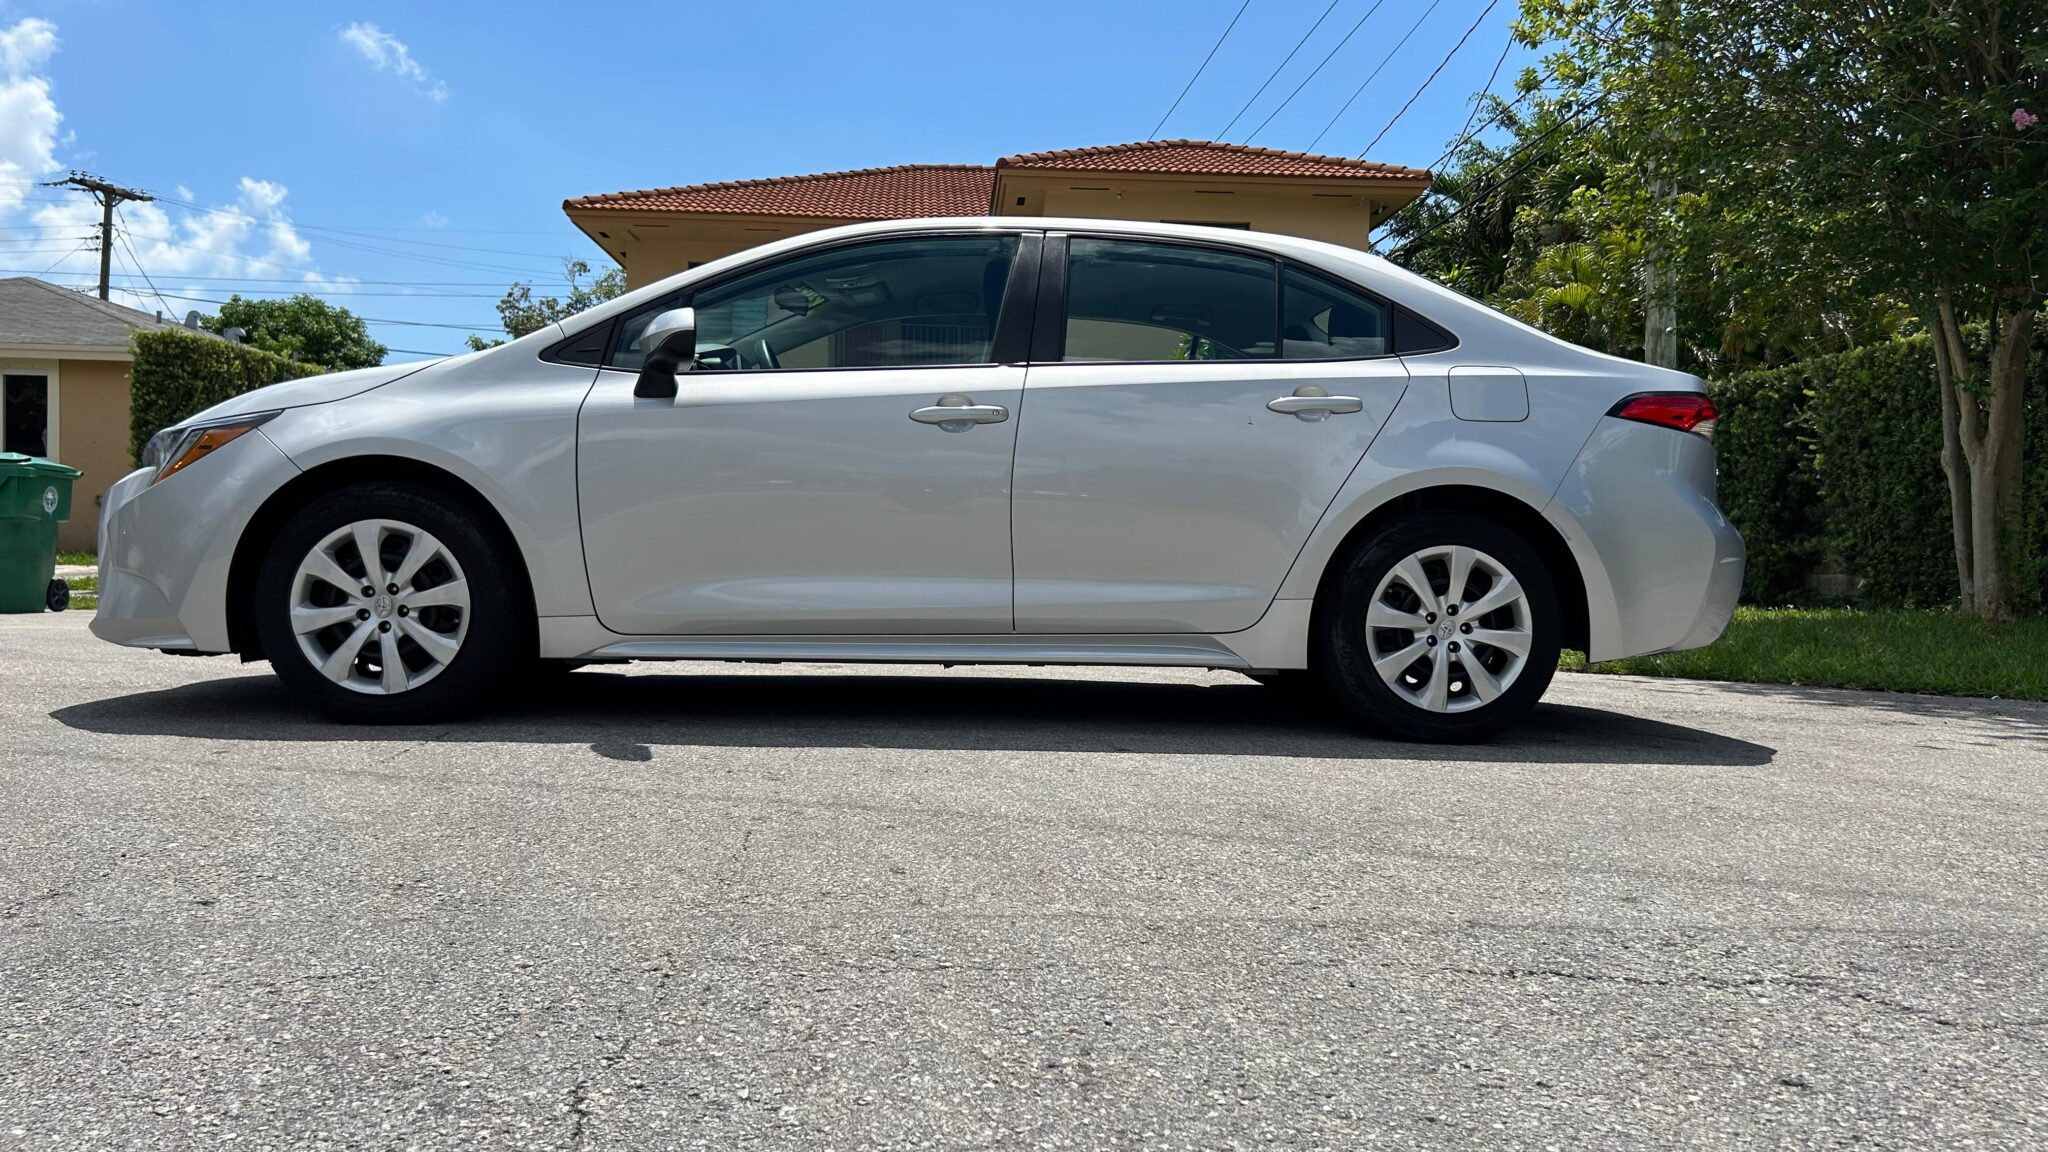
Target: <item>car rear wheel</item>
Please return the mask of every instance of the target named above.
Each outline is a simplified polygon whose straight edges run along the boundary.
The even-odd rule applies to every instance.
[[[1477,514],[1444,512],[1417,514],[1392,523],[1350,557],[1338,574],[1331,604],[1318,615],[1317,666],[1331,692],[1357,720],[1377,732],[1400,739],[1434,742],[1467,742],[1485,739],[1532,711],[1554,674],[1562,638],[1554,581],[1534,549],[1508,527]]]
[[[508,550],[444,495],[418,485],[373,483],[352,486],[319,498],[289,521],[272,546],[258,577],[257,625],[274,670],[295,693],[336,719],[351,722],[418,723],[445,720],[474,707],[497,686],[505,668],[516,666],[532,647],[508,590],[517,586]]]

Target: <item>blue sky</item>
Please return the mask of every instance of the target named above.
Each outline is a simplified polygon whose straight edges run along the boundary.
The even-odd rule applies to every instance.
[[[77,167],[165,199],[122,209],[129,247],[117,246],[116,279],[128,304],[181,313],[229,295],[314,290],[376,322],[375,337],[397,350],[456,352],[469,328],[494,328],[493,300],[516,278],[558,290],[563,257],[602,258],[560,213],[563,198],[612,190],[916,162],[987,163],[1004,154],[1146,139],[1244,0],[1049,0],[1033,9],[960,3],[662,4],[167,4],[109,0],[0,1],[0,267],[89,286],[98,256],[79,249],[99,211],[84,195],[35,185]],[[1426,166],[1458,132],[1506,43],[1515,4],[1466,0],[1379,0],[1286,0],[1253,0],[1159,135],[1215,139],[1319,17],[1327,18],[1227,136],[1265,146],[1359,155],[1477,20],[1469,40],[1370,153],[1370,159]],[[1366,21],[1291,102],[1281,104],[1363,16]],[[1516,48],[1494,87],[1504,91],[1532,55]],[[1385,59],[1384,68],[1340,116],[1340,107]]]

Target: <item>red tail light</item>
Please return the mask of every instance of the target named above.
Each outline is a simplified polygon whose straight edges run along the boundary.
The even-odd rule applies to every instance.
[[[1710,439],[1715,431],[1718,413],[1710,399],[1702,393],[1641,393],[1626,398],[1616,404],[1609,412],[1611,416],[1697,434]]]

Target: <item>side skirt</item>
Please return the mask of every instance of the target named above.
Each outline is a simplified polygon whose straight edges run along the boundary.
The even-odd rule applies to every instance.
[[[1094,665],[1196,667],[1249,672],[1304,667],[1309,601],[1281,601],[1252,629],[1225,635],[1174,634],[902,635],[843,635],[623,636],[605,629],[594,616],[544,617],[539,621],[542,657],[587,660],[686,660],[759,662]]]

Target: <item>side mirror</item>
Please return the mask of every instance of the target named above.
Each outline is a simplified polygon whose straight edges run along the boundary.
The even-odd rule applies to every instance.
[[[643,363],[633,395],[645,398],[673,398],[678,392],[677,373],[689,371],[695,360],[696,330],[694,309],[686,307],[658,313],[643,331],[639,341],[643,355]]]

